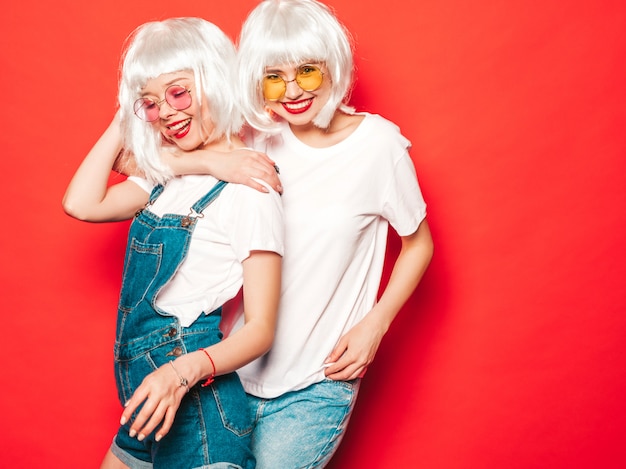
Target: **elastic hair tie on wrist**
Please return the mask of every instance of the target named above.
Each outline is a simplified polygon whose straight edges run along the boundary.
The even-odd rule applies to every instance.
[[[210,385],[214,382],[216,370],[216,368],[213,360],[209,353],[203,348],[198,349],[206,354],[206,355],[209,359],[211,363],[213,371],[212,372],[210,376],[206,379],[204,383],[201,384],[201,387],[206,387]]]

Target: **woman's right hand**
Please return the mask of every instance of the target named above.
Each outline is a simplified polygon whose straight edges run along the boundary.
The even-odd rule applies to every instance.
[[[131,424],[129,431],[129,437],[135,437],[141,441],[155,430],[161,424],[155,437],[157,442],[170,431],[177,411],[183,398],[190,388],[182,385],[178,372],[172,362],[163,365],[153,372],[146,376],[141,384],[126,403],[120,422],[123,425],[130,420],[134,412],[143,404],[141,409]]]
[[[175,175],[192,174],[209,174],[220,180],[246,185],[261,192],[268,192],[267,188],[255,179],[263,180],[278,193],[282,193],[282,186],[278,174],[278,170],[274,162],[264,153],[248,149],[237,149],[230,152],[222,152],[211,150],[197,150],[190,152],[175,151],[177,152],[164,151],[162,155],[165,161],[172,169]]]

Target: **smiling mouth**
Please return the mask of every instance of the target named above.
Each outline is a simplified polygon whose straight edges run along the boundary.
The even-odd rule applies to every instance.
[[[281,104],[286,111],[292,114],[299,114],[307,111],[311,106],[314,98],[310,98],[294,102],[281,102]]]
[[[173,137],[179,139],[184,137],[189,131],[191,120],[191,118],[190,118],[174,123],[173,125],[167,126],[167,133],[166,131],[168,137]]]

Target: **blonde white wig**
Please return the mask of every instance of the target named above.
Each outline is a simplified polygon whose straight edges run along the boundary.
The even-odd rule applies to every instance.
[[[315,0],[267,0],[262,2],[251,12],[243,25],[239,40],[238,51],[239,84],[241,92],[242,106],[245,118],[253,127],[264,132],[273,133],[277,131],[277,125],[265,109],[265,102],[262,90],[262,81],[267,67],[280,64],[290,64],[297,65],[308,62],[323,63],[326,67],[325,80],[331,80],[331,96],[312,123],[321,128],[327,128],[337,108],[350,114],[355,110],[346,104],[352,84],[354,66],[353,62],[352,43],[349,33],[327,6]]]
[[[122,58],[118,96],[124,148],[135,156],[138,166],[152,182],[163,183],[172,176],[170,169],[161,160],[162,137],[152,124],[143,121],[134,115],[133,104],[139,97],[148,80],[163,74],[184,71],[193,72],[195,91],[192,96],[200,110],[204,106],[208,106],[214,130],[204,138],[208,141],[230,136],[239,132],[243,119],[238,105],[236,73],[236,52],[232,41],[215,25],[202,19],[188,17],[147,23],[139,27],[130,35]]]

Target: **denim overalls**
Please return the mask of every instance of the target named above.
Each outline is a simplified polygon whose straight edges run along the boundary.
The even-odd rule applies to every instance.
[[[203,210],[218,196],[226,183],[220,181],[204,196],[193,205],[190,215],[165,214],[162,218],[146,209],[138,212],[130,227],[124,266],[123,280],[118,312],[115,349],[115,372],[119,398],[122,405],[129,399],[147,374],[183,354],[218,342],[223,338],[219,328],[221,308],[207,315],[203,313],[190,327],[181,327],[177,318],[157,308],[154,301],[160,289],[171,279],[186,256],[194,227]],[[230,373],[216,378],[210,387],[194,386],[182,401],[170,432],[159,442],[154,441],[154,432],[142,441],[129,437],[130,421],[121,427],[111,448],[114,454],[132,468],[255,468],[255,462],[250,449],[252,423],[247,408],[246,396],[236,373]],[[152,192],[147,207],[163,192],[163,186],[157,186]]]

